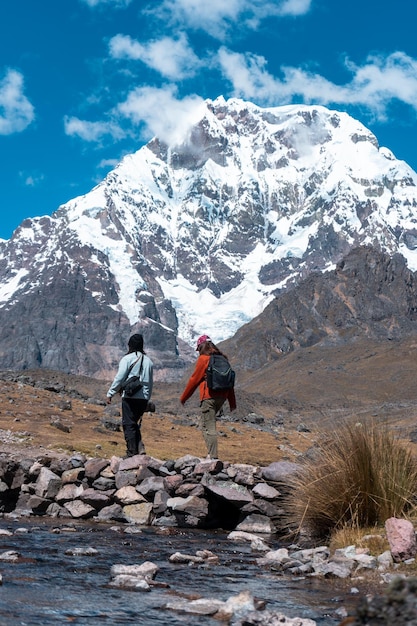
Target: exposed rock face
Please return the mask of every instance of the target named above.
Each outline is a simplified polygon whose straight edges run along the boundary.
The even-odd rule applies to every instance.
[[[50,220],[46,220],[37,231],[39,239],[35,245],[29,243],[25,249],[26,261],[20,271],[26,274],[26,278],[18,288],[14,299],[1,308],[0,351],[3,369],[26,369],[39,366],[54,370],[91,374],[100,372],[103,377],[110,378],[113,374],[117,361],[127,349],[127,340],[131,333],[137,331],[143,334],[146,347],[151,346],[150,353],[157,366],[170,368],[183,364],[177,358],[176,315],[171,305],[159,292],[160,300],[157,306],[150,295],[143,298],[147,301],[142,318],[132,326],[124,313],[117,308],[118,298],[114,281],[103,260],[103,256],[88,248],[79,248],[73,243],[74,238],[65,226]],[[49,246],[54,250],[49,257],[32,264],[32,260],[38,256],[38,250]],[[10,259],[4,258],[3,263],[4,272],[10,273]],[[24,239],[25,227],[24,223],[19,229]],[[58,253],[64,249],[63,259]],[[13,255],[13,243],[9,242]],[[90,259],[96,255],[95,263]]]
[[[320,343],[340,344],[366,337],[381,340],[402,338],[417,332],[417,279],[415,274],[408,269],[404,258],[400,255],[391,256],[368,246],[353,250],[337,264],[336,269],[325,273],[313,273],[296,287],[275,298],[260,316],[239,330],[234,337],[223,344],[226,352],[233,355],[244,368],[255,369],[296,349],[308,347]]]
[[[169,146],[155,139],[125,160],[89,193],[62,206],[53,216],[24,221],[9,242],[0,241],[0,356],[3,369],[28,369],[38,367],[109,378],[126,346],[130,332],[143,332],[146,346],[160,378],[173,379],[193,358],[189,347],[195,336],[207,331],[220,342],[258,315],[277,292],[299,283],[313,271],[325,271],[342,259],[353,247],[369,242],[392,255],[401,250],[411,267],[417,270],[417,175],[385,149],[379,147],[375,136],[348,115],[319,107],[297,106],[262,109],[247,102],[219,99],[202,107],[201,117],[180,145]],[[272,341],[273,350],[286,351],[289,343],[309,344],[324,336],[323,324],[294,320],[298,311],[287,301],[288,330]],[[321,315],[337,302],[334,295],[315,304],[317,279],[305,285],[304,307],[308,320]],[[329,320],[332,327],[344,324],[352,295],[348,292]],[[388,313],[381,293],[379,310],[373,316]],[[367,305],[364,291],[360,316]]]

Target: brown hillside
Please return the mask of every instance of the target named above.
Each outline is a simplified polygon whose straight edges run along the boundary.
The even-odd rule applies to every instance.
[[[404,340],[379,342],[367,339],[360,340],[346,346],[315,346],[294,352],[275,362],[269,363],[255,372],[240,372],[240,386],[253,393],[256,389],[265,404],[264,412],[268,411],[270,417],[279,413],[294,421],[300,419],[309,424],[321,424],[330,423],[339,416],[374,416],[379,419],[386,418],[417,429],[417,386],[416,382],[417,366],[417,337],[413,336]]]
[[[219,420],[219,450],[223,460],[264,465],[282,459],[295,460],[315,442],[318,430],[334,428],[336,422],[348,416],[360,420],[366,417],[387,421],[400,437],[408,441],[417,440],[417,338],[412,337],[398,341],[359,340],[347,346],[315,346],[290,353],[256,371],[244,372],[236,362],[238,411]],[[108,383],[88,378],[41,370],[23,372],[0,372],[0,450],[21,454],[57,451],[61,453],[80,451],[93,456],[124,455],[123,433],[105,428],[104,418],[120,419],[120,405],[116,402],[109,408],[103,403]],[[143,434],[148,453],[163,459],[176,458],[189,453],[205,457],[204,445],[197,426],[199,411],[197,394],[182,408],[178,400],[186,380],[170,384],[156,383],[154,395],[157,411],[144,416]]]

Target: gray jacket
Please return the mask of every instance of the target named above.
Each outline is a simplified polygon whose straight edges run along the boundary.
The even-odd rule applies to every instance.
[[[150,400],[152,392],[153,382],[153,364],[149,357],[138,352],[134,352],[125,355],[120,361],[117,373],[107,393],[107,397],[113,397],[120,389],[122,384],[129,378],[133,376],[138,376],[140,371],[140,376],[143,386],[137,393],[130,397],[134,399],[143,399]],[[136,362],[137,362],[129,373],[129,367]],[[142,357],[143,363],[141,368]]]

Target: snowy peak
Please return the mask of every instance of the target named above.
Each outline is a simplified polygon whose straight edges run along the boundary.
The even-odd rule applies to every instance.
[[[330,270],[352,248],[362,244],[374,245],[391,254],[402,252],[411,270],[417,270],[417,175],[386,148],[379,148],[376,136],[349,115],[317,106],[289,106],[264,109],[240,100],[218,98],[201,106],[198,117],[174,146],[156,138],[122,161],[93,191],[62,206],[52,217],[25,221],[9,242],[0,242],[0,317],[6,329],[18,307],[33,308],[36,298],[63,294],[58,325],[73,341],[79,330],[80,318],[88,329],[85,312],[95,316],[102,333],[80,331],[79,343],[84,355],[73,369],[70,357],[58,368],[87,373],[110,371],[131,329],[141,330],[161,371],[179,367],[191,358],[194,337],[206,331],[217,341],[224,340],[263,311],[276,294],[295,285],[313,270]],[[10,366],[27,366],[34,361],[44,366],[61,362],[60,347],[41,334],[42,314],[52,321],[55,313],[38,304],[37,330],[17,331],[23,346],[18,361],[10,354]],[[113,346],[102,367],[104,345]],[[65,287],[71,295],[67,302]]]

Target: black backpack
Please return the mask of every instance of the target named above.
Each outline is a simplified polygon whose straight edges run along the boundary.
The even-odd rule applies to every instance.
[[[209,364],[206,373],[206,379],[208,388],[213,391],[218,391],[231,389],[234,387],[235,379],[235,373],[226,357],[220,354],[211,354]]]

